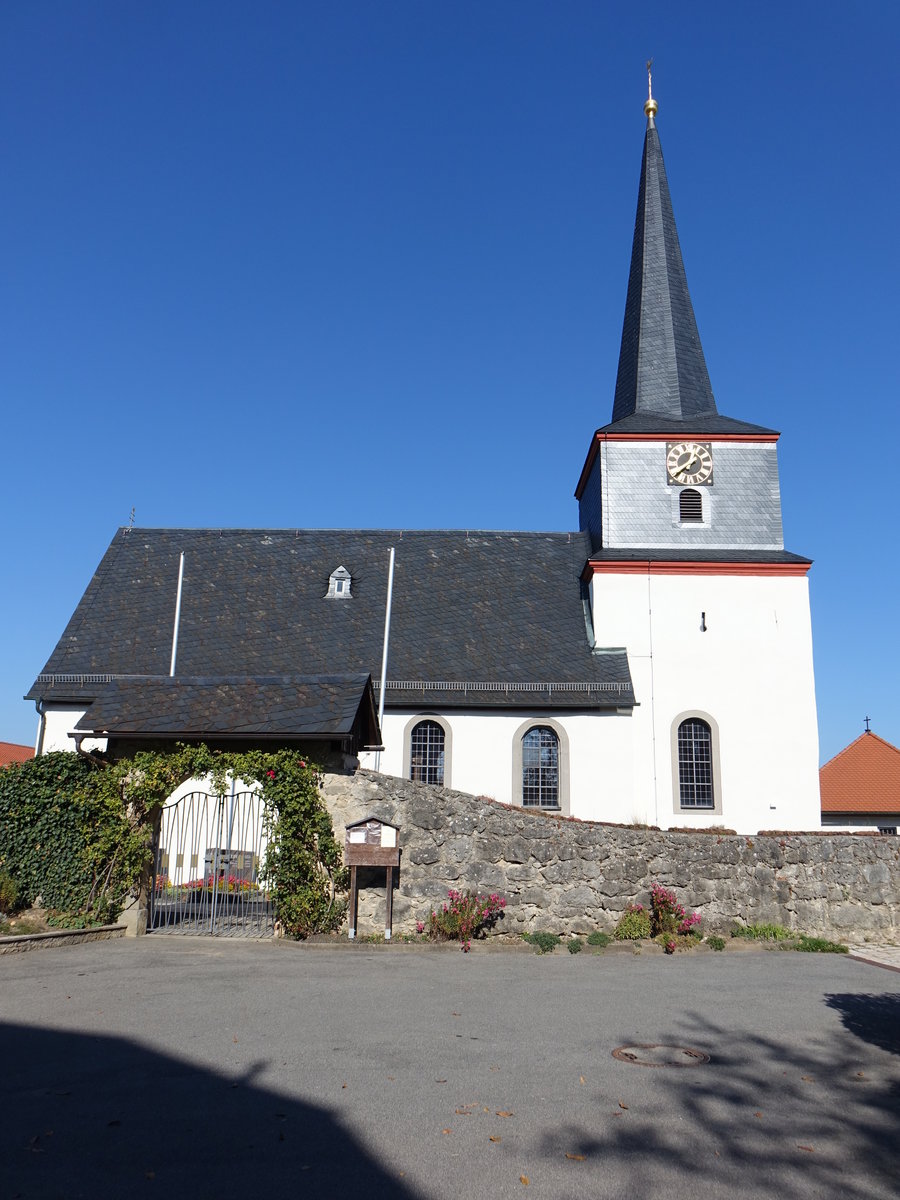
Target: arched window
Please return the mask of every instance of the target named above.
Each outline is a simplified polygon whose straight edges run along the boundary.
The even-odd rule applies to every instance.
[[[559,739],[552,728],[542,726],[529,729],[524,735],[522,741],[522,806],[559,808]]]
[[[688,488],[681,491],[679,497],[679,517],[682,522],[703,522],[703,503],[701,493],[695,489]]]
[[[680,804],[683,809],[714,809],[712,735],[710,725],[700,718],[692,717],[681,722],[677,732],[677,746]]]
[[[410,780],[431,784],[444,785],[444,758],[445,736],[443,727],[435,721],[426,720],[418,723],[413,727],[410,737]]]

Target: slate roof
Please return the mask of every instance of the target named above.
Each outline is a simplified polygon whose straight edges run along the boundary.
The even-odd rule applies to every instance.
[[[647,122],[612,422],[632,415],[649,413],[679,421],[691,421],[704,414],[716,414],[716,407],[689,293],[660,143],[652,114]]]
[[[642,433],[665,434],[682,437],[689,433],[710,436],[736,434],[747,436],[778,436],[778,431],[762,426],[727,417],[714,412],[703,413],[686,420],[644,412],[633,412],[596,430],[598,434]]]
[[[866,732],[819,769],[822,813],[869,814],[900,814],[900,749],[872,732]]]
[[[191,678],[345,675],[368,674],[380,680],[389,548],[397,548],[386,700],[387,707],[440,705],[592,708],[630,706],[634,701],[626,653],[591,653],[579,578],[590,550],[587,534],[479,531],[119,529],[29,697],[59,702],[91,700],[116,676],[165,677],[169,672],[179,554],[186,553],[176,675]],[[352,573],[351,599],[325,598],[330,575],[341,564]]]
[[[115,680],[102,687],[84,717],[76,724],[76,730],[112,737],[265,738],[294,736],[328,738],[349,737],[358,731],[364,744],[372,745],[378,734],[373,695],[368,675],[344,677],[267,677],[168,678]]]

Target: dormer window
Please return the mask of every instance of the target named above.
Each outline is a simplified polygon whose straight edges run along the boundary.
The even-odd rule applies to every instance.
[[[681,491],[679,498],[679,518],[682,523],[703,523],[703,499],[701,493],[695,489],[688,488]]]
[[[345,567],[341,565],[330,575],[329,582],[329,587],[325,598],[339,598],[343,599],[352,598],[351,589],[351,585],[352,577]]]

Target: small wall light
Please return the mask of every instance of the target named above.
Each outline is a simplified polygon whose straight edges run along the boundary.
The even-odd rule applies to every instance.
[[[707,631],[706,616],[705,612],[701,612],[700,631],[705,632]]]

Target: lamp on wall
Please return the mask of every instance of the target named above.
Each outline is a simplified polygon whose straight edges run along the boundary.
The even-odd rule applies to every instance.
[[[707,631],[706,616],[705,612],[701,612],[700,631],[705,632]]]

